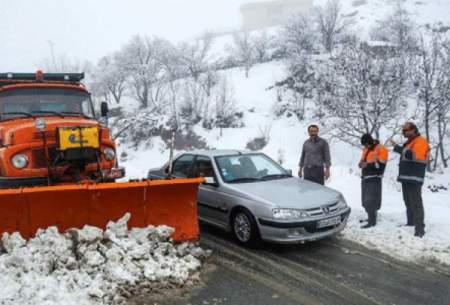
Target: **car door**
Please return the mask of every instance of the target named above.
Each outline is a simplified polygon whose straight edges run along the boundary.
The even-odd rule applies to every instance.
[[[218,199],[220,197],[218,193],[218,185],[209,185],[204,183],[199,186],[198,199],[198,210],[199,216],[202,220],[221,226],[226,225],[227,211]],[[198,155],[195,160],[194,173],[194,177],[213,177],[217,183],[218,180],[210,157]]]
[[[192,176],[192,171],[194,166],[195,156],[196,155],[188,154],[184,154],[179,157],[173,162],[173,169],[172,167],[173,176],[177,178],[188,178]],[[168,170],[167,168],[166,171]]]

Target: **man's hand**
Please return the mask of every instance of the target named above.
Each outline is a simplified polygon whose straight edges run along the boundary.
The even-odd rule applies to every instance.
[[[359,167],[359,168],[363,169],[367,167],[367,163],[362,161],[360,161],[358,165]]]
[[[394,147],[398,144],[394,141],[395,140],[390,139],[389,138],[388,143]]]
[[[331,177],[330,168],[326,168],[325,171],[325,178],[328,179],[329,179],[330,175]]]

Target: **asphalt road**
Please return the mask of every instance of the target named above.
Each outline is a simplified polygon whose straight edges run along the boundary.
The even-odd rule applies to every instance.
[[[201,241],[202,247],[213,250],[213,254],[206,266],[202,278],[203,284],[183,296],[169,297],[148,304],[171,305],[289,305],[293,304],[322,305],[394,305],[450,305],[450,274],[438,268],[422,266],[400,262],[381,254],[367,249],[348,241],[332,238],[317,242],[291,246],[264,245],[258,249],[247,249],[235,244],[229,236],[211,227],[202,227]]]

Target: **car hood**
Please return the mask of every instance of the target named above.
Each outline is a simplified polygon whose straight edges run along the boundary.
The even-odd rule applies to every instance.
[[[263,181],[249,183],[229,184],[228,185],[230,189],[246,195],[252,199],[274,205],[281,208],[290,208],[307,209],[320,207],[326,204],[330,204],[335,202],[339,199],[341,195],[339,192],[318,184],[292,177],[292,178]]]

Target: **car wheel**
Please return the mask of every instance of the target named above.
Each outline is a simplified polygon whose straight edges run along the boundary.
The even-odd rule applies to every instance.
[[[241,209],[234,213],[232,219],[232,231],[235,238],[240,244],[251,246],[255,246],[259,242],[260,238],[259,231],[255,220],[251,213],[245,210]]]

